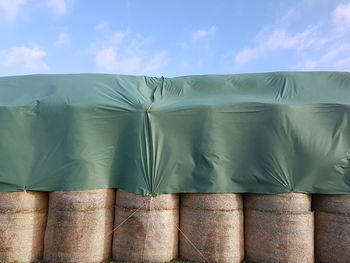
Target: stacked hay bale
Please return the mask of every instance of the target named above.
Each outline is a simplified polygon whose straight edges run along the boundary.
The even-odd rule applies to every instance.
[[[153,263],[162,262],[168,262],[177,257],[178,253],[178,231],[177,227],[179,218],[179,198],[177,194],[165,194],[154,198],[137,195],[117,189],[115,217],[115,225],[112,250],[114,259],[119,261],[136,262],[148,262]]]
[[[27,192],[0,193],[0,262],[33,262],[42,258],[43,253],[44,235],[47,216],[47,212],[48,194],[41,192]]]
[[[180,227],[181,231],[180,238],[180,257],[188,260],[197,262],[226,263],[230,263],[241,262],[244,258],[244,238],[243,223],[242,196],[239,194],[183,194],[181,197],[181,210]]]
[[[315,220],[316,227],[315,228],[315,250],[316,258],[319,262],[340,263],[350,261],[350,216],[350,195],[345,194],[343,195],[315,195],[314,198]]]
[[[245,198],[245,239],[246,257],[249,262],[284,262],[295,263],[304,262],[302,263],[314,262],[314,221],[313,212],[311,212],[311,196],[306,194],[298,193],[285,193],[283,194],[266,195],[260,194],[247,194]]]
[[[112,237],[114,210],[115,190],[111,189],[101,189],[97,190],[84,191],[50,192],[48,220],[45,236],[44,262],[87,263],[103,262],[103,261],[110,258]]]

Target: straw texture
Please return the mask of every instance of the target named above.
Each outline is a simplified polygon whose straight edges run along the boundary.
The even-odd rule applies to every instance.
[[[252,209],[261,211],[280,212],[303,212],[311,210],[311,195],[307,194],[299,193],[283,193],[279,194],[246,194],[244,200],[244,209]]]
[[[178,256],[178,232],[177,227],[179,219],[179,196],[176,194],[171,194],[161,195],[153,198],[137,195],[118,189],[117,191],[115,217],[115,227],[113,241],[113,258],[118,261],[160,263],[166,262],[170,261]]]
[[[26,192],[0,193],[0,262],[13,262],[24,263],[36,261],[42,258],[43,252],[43,246],[44,236],[47,214],[48,194],[43,192],[35,192],[30,191]]]
[[[246,255],[248,262],[271,263],[277,262],[300,263],[308,263],[314,262],[314,218],[313,214],[310,210],[311,206],[311,197],[305,194],[291,193],[286,194],[267,195],[253,194],[247,194],[245,200],[245,241]]]
[[[110,258],[111,252],[112,235],[114,208],[115,190],[111,189],[100,189],[98,190],[84,191],[52,192],[50,193],[48,221],[45,236],[44,261],[52,263],[98,263]]]
[[[315,246],[316,259],[318,262],[327,263],[335,263],[350,262],[350,249],[349,251],[350,243],[350,195],[315,195],[314,202],[315,213],[316,219],[315,236],[316,248]]]
[[[349,213],[350,211],[350,196],[349,194],[329,195],[325,195],[315,194],[317,195],[313,195],[313,209],[317,211],[320,211],[332,213]]]
[[[180,258],[186,259],[192,261],[198,262],[223,263],[230,263],[241,262],[244,258],[244,245],[242,201],[242,196],[238,194],[181,194],[181,211],[180,228],[184,234],[180,234]]]

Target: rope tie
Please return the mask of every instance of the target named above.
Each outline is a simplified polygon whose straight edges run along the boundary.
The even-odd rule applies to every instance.
[[[185,238],[190,244],[199,255],[203,258],[206,263],[210,263],[206,258],[204,255],[195,245],[190,239],[180,228],[174,221],[173,223],[174,225],[178,230]]]
[[[141,260],[143,263],[144,259],[144,253],[146,248],[146,244],[149,230],[149,226],[151,213],[152,209],[153,196],[149,195],[148,198],[149,196],[149,208],[147,218],[146,234],[145,237],[144,244],[142,252],[142,256]]]
[[[142,252],[142,257],[141,261],[143,262],[144,258],[144,253],[146,248],[146,244],[149,232],[151,212],[155,211],[156,206],[154,202],[154,197],[150,195],[149,195],[147,199],[143,201],[139,208],[138,208],[125,219],[116,227],[115,227],[109,235],[111,234],[128,221],[132,216],[138,212],[141,208],[146,207],[147,215],[147,219],[146,232],[143,249]],[[206,263],[210,263],[203,254],[190,239],[180,228],[174,221],[173,223],[174,225],[178,230],[185,238],[194,249],[203,259]],[[153,221],[152,224],[153,229],[155,229],[155,225]],[[153,205],[153,211],[152,209],[152,204]]]
[[[108,234],[110,235],[120,227],[127,221],[142,208],[144,207],[142,205],[138,208],[132,213],[124,220],[116,227],[111,231],[112,232]],[[146,203],[147,200],[144,200],[142,204]]]
[[[195,250],[205,261],[205,262],[209,263],[209,262],[203,254],[194,244],[180,228],[174,223],[175,226],[179,231],[185,238]]]

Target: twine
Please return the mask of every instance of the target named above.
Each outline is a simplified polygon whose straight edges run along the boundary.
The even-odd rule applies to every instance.
[[[210,263],[200,250],[195,245],[190,239],[180,228],[174,221],[173,223],[174,225],[185,238],[195,250],[204,260],[206,263]]]
[[[144,207],[142,205],[138,208],[132,213],[124,220],[116,227],[110,232],[108,236],[110,235],[120,227],[135,214],[142,208]],[[147,200],[146,200],[141,203],[146,203]]]
[[[150,221],[151,212],[156,210],[156,206],[153,202],[154,197],[153,196],[149,196],[149,198],[143,201],[142,205],[138,208],[132,213],[116,227],[112,230],[111,234],[124,224],[135,214],[142,208],[144,207],[144,203],[147,211],[148,211],[147,220],[146,232],[143,250],[142,251],[142,260],[141,260],[143,263],[144,256],[144,252],[146,248],[146,243],[148,236]],[[173,223],[174,225],[178,230],[185,238],[198,254],[203,258],[206,263],[210,263],[207,259],[203,254],[195,245],[190,239],[180,228],[174,221]],[[154,229],[155,229],[155,225],[153,221],[152,224]],[[152,203],[154,207],[153,211],[152,209]]]
[[[144,244],[143,248],[142,253],[141,261],[143,262],[144,257],[144,253],[146,246],[147,236],[148,238],[149,227],[151,211],[152,208],[151,207],[153,199],[153,196],[150,196],[149,201],[149,209],[147,217],[147,221],[146,232]],[[147,210],[147,207],[146,208]]]

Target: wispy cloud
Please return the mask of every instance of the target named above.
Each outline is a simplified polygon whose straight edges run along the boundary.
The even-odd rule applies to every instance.
[[[103,42],[93,43],[92,48],[94,52],[94,59],[96,67],[100,71],[121,74],[139,74],[158,75],[164,66],[166,66],[168,58],[167,52],[161,50],[159,51],[150,52],[149,46],[152,42],[150,40],[136,35],[130,30],[122,31],[115,32],[107,39]]]
[[[64,46],[69,44],[70,42],[70,36],[66,33],[63,32],[59,34],[56,39],[54,44],[56,45],[54,46]]]
[[[329,19],[333,26],[328,34],[324,43],[325,43],[319,51],[318,55],[307,58],[300,61],[298,65],[299,69],[304,70],[316,70],[320,68],[325,68],[335,70],[339,70],[350,71],[350,36],[346,33],[350,32],[350,3],[347,4],[341,4],[337,5],[331,13]],[[320,39],[317,41],[321,41]]]
[[[45,72],[45,71],[49,70],[49,66],[45,63],[44,59],[46,56],[46,51],[37,46],[16,46],[0,51],[0,65],[4,70],[13,72],[16,74],[24,74]]]
[[[311,26],[300,32],[294,33],[289,33],[286,29],[280,28],[276,28],[272,30],[267,28],[260,31],[257,35],[255,39],[255,45],[250,48],[245,48],[241,50],[236,54],[235,58],[236,62],[241,63],[247,63],[256,58],[266,53],[271,52],[282,50],[303,50],[307,48],[316,43],[317,39],[316,34],[317,30],[317,26]]]
[[[335,26],[337,31],[341,33],[346,33],[344,32],[350,31],[350,3],[346,4],[341,4],[336,7],[333,11],[331,15],[332,17],[332,21]]]
[[[65,15],[67,13],[68,9],[68,5],[67,0],[45,0],[47,1],[47,5],[55,14],[60,15]]]
[[[350,60],[348,59],[344,59],[344,54],[350,54],[350,44],[334,44],[323,51],[323,55],[313,59],[311,58],[306,59],[301,61],[298,66],[300,70],[314,70],[318,68],[318,67],[326,64],[330,66],[334,67],[339,70],[340,69],[341,69],[345,66],[350,66]]]
[[[0,18],[2,13],[7,19],[14,21],[17,18],[20,13],[21,9],[30,1],[27,0],[0,0]],[[43,0],[44,4],[46,1],[46,6],[54,12],[55,14],[60,15],[65,15],[68,11],[69,4],[67,4],[73,0]]]
[[[95,25],[94,29],[97,30],[104,30],[109,29],[109,23],[105,20],[101,20],[100,22]]]
[[[295,65],[291,65],[291,69],[298,70],[316,70],[320,69],[339,70],[345,70],[350,68],[350,59],[348,54],[350,53],[350,40],[349,35],[345,34],[350,30],[350,4],[339,4],[329,13],[329,17],[310,25],[299,31],[295,32],[292,31],[293,25],[291,22],[286,26],[280,26],[284,23],[277,23],[275,26],[265,27],[256,35],[251,46],[248,46],[238,51],[235,55],[235,62],[239,65],[246,64],[261,57],[280,51],[291,51],[294,55],[294,59],[299,60]],[[288,20],[296,22],[296,19],[291,19],[290,16],[293,12],[288,11]],[[311,1],[305,1],[305,4],[312,5]]]
[[[194,41],[199,40],[201,39],[215,36],[217,30],[215,26],[211,26],[210,28],[205,29],[201,29],[197,30],[192,33],[192,38]]]
[[[249,62],[255,58],[259,55],[259,51],[261,51],[257,48],[245,48],[238,52],[235,57],[236,62],[241,63],[239,64],[244,64]]]
[[[15,20],[17,17],[21,8],[21,7],[27,3],[27,0],[0,0],[0,11],[10,20]]]
[[[336,66],[340,68],[343,67],[345,71],[345,67],[347,67],[347,70],[350,71],[350,55],[346,57],[338,60],[335,64]]]
[[[270,33],[266,32],[261,32],[258,37],[259,46],[264,49],[269,51],[278,50],[289,49],[302,50],[307,48],[314,44],[316,40],[316,34],[317,26],[309,26],[304,30],[300,32],[295,33],[291,33],[282,28],[277,28]]]
[[[127,37],[125,36],[129,35],[131,32],[128,30],[124,32],[114,32],[111,37],[110,39],[111,43],[116,44],[114,45],[118,45],[122,44],[123,40]]]

